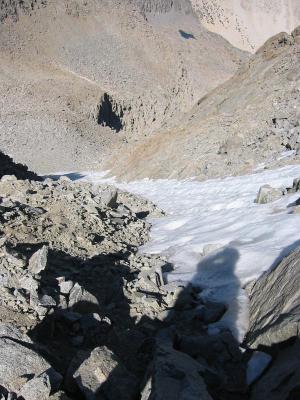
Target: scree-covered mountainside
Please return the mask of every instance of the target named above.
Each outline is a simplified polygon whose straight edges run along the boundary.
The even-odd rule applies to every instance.
[[[0,0],[0,400],[300,400],[300,63],[300,9],[298,0]]]

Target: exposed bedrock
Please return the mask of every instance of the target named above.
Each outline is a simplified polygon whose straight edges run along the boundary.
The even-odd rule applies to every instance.
[[[254,349],[260,349],[271,355],[273,360],[271,364],[260,380],[253,385],[250,400],[261,400],[265,399],[276,400],[298,399],[300,392],[300,377],[299,373],[300,367],[300,340],[299,335],[300,327],[300,250],[299,248],[282,260],[276,268],[264,274],[255,282],[248,286],[250,301],[250,327],[244,343]]]

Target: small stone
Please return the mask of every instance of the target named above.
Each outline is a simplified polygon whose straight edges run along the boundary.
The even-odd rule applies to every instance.
[[[293,189],[295,192],[300,191],[300,178],[295,178],[293,182]]]
[[[75,284],[71,281],[64,281],[59,283],[60,291],[63,294],[69,294],[69,293],[72,289],[74,285]]]
[[[46,268],[48,252],[48,250],[47,246],[43,246],[40,250],[36,251],[31,257],[29,261],[28,269],[32,274],[36,275],[38,274]]]
[[[39,305],[46,308],[56,306],[56,301],[50,296],[46,294],[39,298]]]
[[[51,388],[49,377],[46,373],[42,373],[42,374],[38,376],[31,379],[23,385],[21,389],[17,395],[25,399],[36,400],[46,400],[48,399],[50,394]]]
[[[283,190],[274,188],[269,185],[263,185],[259,190],[259,192],[255,201],[258,204],[264,204],[268,203],[273,202],[279,199],[283,196]]]

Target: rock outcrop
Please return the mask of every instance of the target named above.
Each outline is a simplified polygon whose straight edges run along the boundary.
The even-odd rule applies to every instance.
[[[250,399],[257,400],[267,399],[274,400],[280,400],[295,399],[299,397],[299,368],[300,348],[299,344],[300,310],[300,250],[299,248],[279,263],[279,265],[271,271],[267,272],[255,282],[248,287],[250,302],[250,328],[245,340],[245,345],[255,349],[263,349],[272,357],[272,361],[267,370],[261,378],[253,384]]]
[[[299,333],[300,315],[300,250],[298,249],[283,260],[273,271],[265,273],[261,278],[252,285],[249,293],[250,301],[250,326],[246,341],[248,345],[254,348],[261,346],[271,347],[271,346],[288,340],[297,337]]]

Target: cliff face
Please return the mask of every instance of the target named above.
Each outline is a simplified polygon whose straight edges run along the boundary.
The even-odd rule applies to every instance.
[[[235,46],[250,51],[254,51],[259,47],[271,36],[279,32],[284,31],[290,33],[296,26],[300,24],[300,4],[298,0],[253,0],[249,1],[245,0],[191,0],[195,10],[204,26],[210,30],[220,34],[230,41]]]

